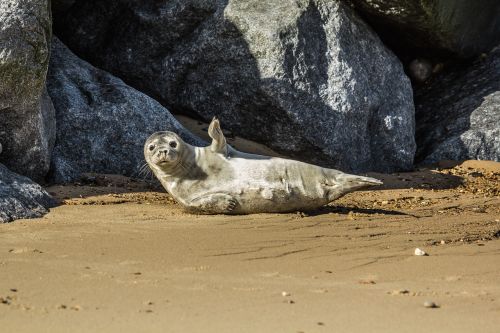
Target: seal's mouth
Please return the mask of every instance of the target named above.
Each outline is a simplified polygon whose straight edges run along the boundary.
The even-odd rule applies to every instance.
[[[178,155],[174,152],[169,150],[163,150],[165,151],[160,151],[156,153],[152,159],[154,163],[155,164],[161,166],[165,166],[173,164],[176,160]]]

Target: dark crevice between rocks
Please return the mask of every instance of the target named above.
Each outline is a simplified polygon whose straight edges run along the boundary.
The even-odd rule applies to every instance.
[[[417,150],[415,158],[416,165],[423,162],[430,163],[438,160],[425,160],[443,144],[454,137],[458,138],[465,132],[471,129],[471,115],[482,106],[489,103],[486,98],[496,92],[500,91],[499,75],[500,65],[500,48],[497,48],[488,55],[481,57],[471,62],[463,62],[448,69],[425,84],[414,86],[416,113],[416,132]],[[466,147],[462,140],[456,139],[448,146],[449,156],[441,156],[441,159],[455,159],[459,160],[480,158],[478,151],[466,153],[470,148]],[[475,148],[486,147],[484,135],[480,133],[481,128],[477,128],[477,136],[483,135],[480,139],[484,144]],[[496,107],[490,104],[490,110]],[[497,119],[491,118],[496,123]]]

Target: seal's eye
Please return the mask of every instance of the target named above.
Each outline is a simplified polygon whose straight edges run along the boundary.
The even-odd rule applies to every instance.
[[[177,147],[177,143],[173,141],[172,140],[169,144],[170,147],[172,148],[176,148]]]
[[[149,145],[148,149],[150,150],[148,151],[153,151],[155,149],[155,145]]]

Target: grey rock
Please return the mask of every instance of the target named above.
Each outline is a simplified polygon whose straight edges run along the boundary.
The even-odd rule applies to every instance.
[[[179,0],[164,2],[119,0],[115,1],[77,1],[67,13],[55,19],[57,32],[75,53],[99,67],[109,71],[131,85],[160,101],[176,112],[197,115],[208,122],[215,115],[220,118],[222,126],[243,137],[263,143],[288,156],[325,166],[353,172],[363,172],[368,170],[387,171],[411,168],[414,154],[414,111],[411,86],[398,59],[387,50],[372,30],[357,17],[351,8],[338,1],[288,0],[263,1],[259,0]]]
[[[167,110],[154,100],[127,85],[119,79],[102,70],[97,69],[77,57],[54,36],[52,43],[52,53],[47,81],[47,86],[56,110],[57,125],[57,136],[52,158],[50,179],[56,182],[69,182],[80,178],[81,174],[90,172],[123,174],[129,176],[138,176],[141,165],[145,164],[143,154],[143,146],[148,136],[157,131],[168,130],[176,132],[186,141],[193,144],[203,144],[203,142],[183,128]]]
[[[49,169],[51,152],[55,137],[55,124],[54,111],[49,97],[45,91],[45,81],[49,58],[51,31],[51,21],[49,1],[13,0],[1,0],[0,5],[0,141],[3,146],[3,152],[0,156],[0,161],[14,171],[38,180],[42,178]]]
[[[427,163],[436,162],[440,160],[458,160],[475,159],[500,161],[500,47],[496,47],[486,58],[477,60],[470,66],[458,68],[435,78],[431,84],[418,88],[415,96],[416,106],[417,128],[416,134],[418,147],[416,161]]]
[[[9,222],[16,219],[31,218],[40,217],[47,213],[49,208],[54,206],[55,202],[45,190],[39,185],[35,183],[28,178],[17,174],[7,169],[4,165],[0,164],[0,223]]]
[[[500,2],[496,0],[482,0],[478,1],[464,0],[425,0],[421,1],[409,0],[348,0],[364,17],[375,29],[386,43],[398,51],[410,53],[415,52],[424,55],[470,57],[489,50],[500,42]]]

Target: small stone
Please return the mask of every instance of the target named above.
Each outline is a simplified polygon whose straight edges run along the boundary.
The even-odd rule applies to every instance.
[[[410,291],[405,289],[401,289],[399,290],[394,290],[390,292],[389,293],[389,294],[394,295],[409,295]]]
[[[5,297],[0,297],[0,303],[3,304],[9,305],[11,304],[11,300],[10,297],[6,296],[8,297],[3,298]]]
[[[360,284],[375,284],[377,283],[373,280],[369,279],[363,279],[358,282]]]
[[[284,291],[281,293],[283,297],[287,297],[292,295],[288,292]]]
[[[442,245],[446,244],[445,240],[441,240],[440,243]]]
[[[439,308],[439,307],[435,302],[429,301],[425,301],[423,304],[425,308]]]
[[[428,256],[428,254],[424,251],[418,248],[416,248],[414,252],[414,255],[419,256]]]
[[[482,207],[473,207],[472,210],[473,212],[480,213],[486,213],[486,210]]]

